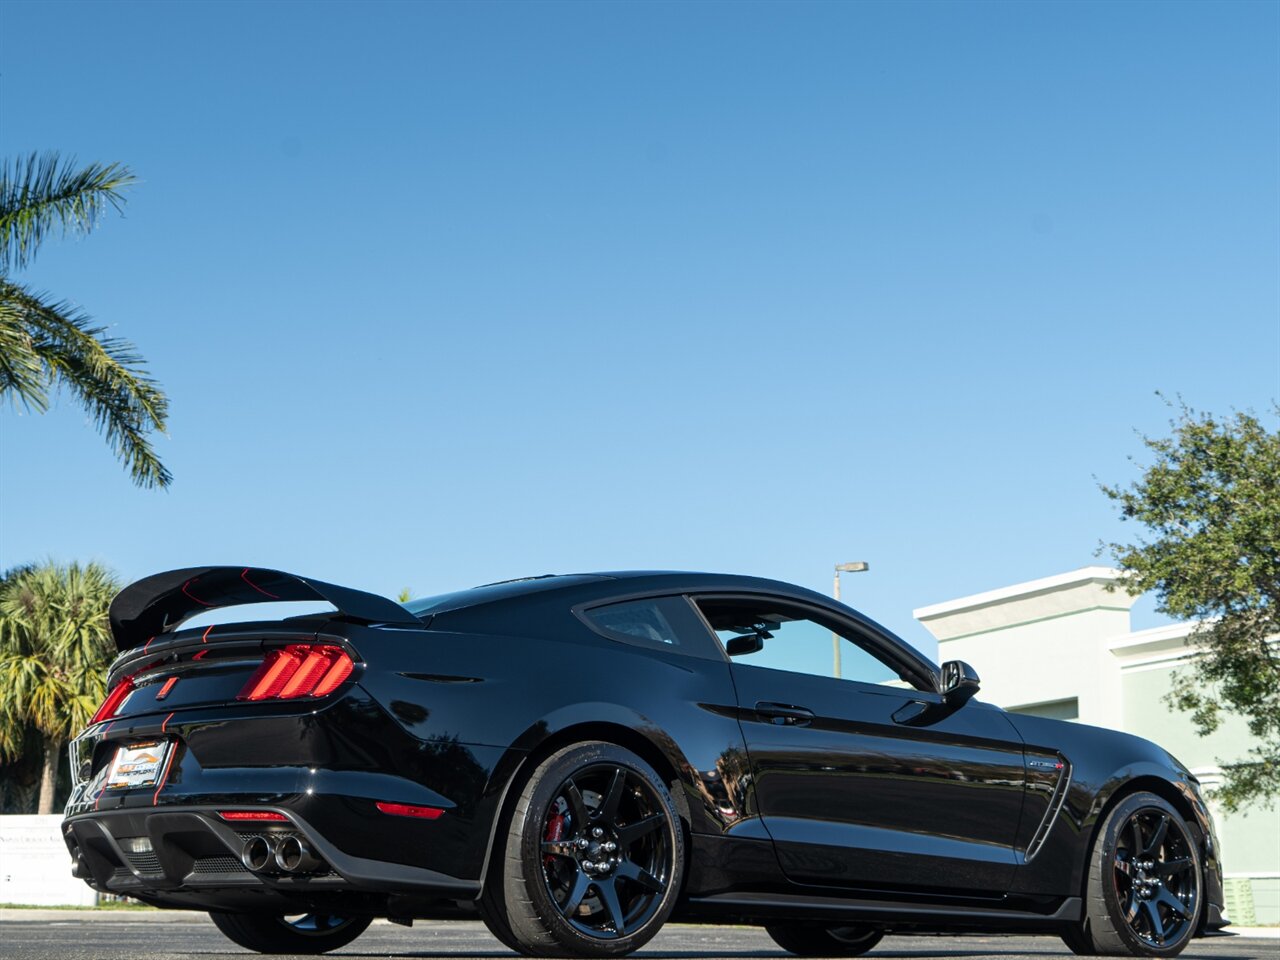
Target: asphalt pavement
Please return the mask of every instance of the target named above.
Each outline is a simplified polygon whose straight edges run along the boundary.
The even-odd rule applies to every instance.
[[[226,940],[203,915],[167,912],[139,912],[0,911],[0,957],[4,960],[189,960],[193,958],[251,954]],[[515,956],[491,937],[480,922],[423,922],[409,928],[378,922],[345,949],[326,956],[378,958],[510,958]],[[634,956],[648,960],[730,960],[791,956],[778,949],[762,930],[751,928],[671,925]],[[998,957],[1010,960],[1073,956],[1057,937],[969,936],[965,937],[887,937],[869,956],[873,958]],[[1216,936],[1196,941],[1181,955],[1189,960],[1280,960],[1280,938]]]

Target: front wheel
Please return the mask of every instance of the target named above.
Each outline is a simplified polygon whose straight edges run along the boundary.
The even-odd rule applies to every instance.
[[[346,918],[320,914],[296,916],[210,912],[211,919],[221,932],[238,945],[257,952],[272,954],[321,954],[347,945],[359,936],[370,924],[370,918]]]
[[[850,957],[865,954],[878,944],[884,935],[884,930],[860,925],[841,925],[829,926],[810,924],[788,923],[765,926],[766,932],[783,949],[802,957]]]
[[[1194,936],[1201,909],[1202,872],[1198,844],[1177,810],[1157,795],[1140,791],[1119,801],[1103,822],[1090,859],[1084,919],[1064,933],[1063,939],[1076,954],[1164,957],[1173,957],[1183,950]]]
[[[654,937],[674,908],[683,876],[685,843],[679,815],[667,787],[653,769],[638,756],[614,744],[591,742],[565,748],[542,761],[525,785],[512,812],[509,835],[492,870],[501,870],[482,898],[482,913],[502,942],[515,945],[528,956],[620,957],[637,949]]]

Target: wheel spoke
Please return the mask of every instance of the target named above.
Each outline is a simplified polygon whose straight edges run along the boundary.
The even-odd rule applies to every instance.
[[[1129,825],[1131,834],[1130,859],[1135,859],[1141,856],[1144,845],[1141,827],[1139,820],[1136,816],[1129,821]]]
[[[616,881],[610,880],[595,885],[614,925],[615,930],[620,937],[626,934],[625,919],[616,888]]]
[[[664,821],[664,817],[659,814],[653,814],[627,826],[618,827],[616,831],[619,841],[625,849],[637,841],[659,828]]]
[[[1169,818],[1165,815],[1161,815],[1157,825],[1150,840],[1142,852],[1143,857],[1152,857],[1158,852],[1164,841],[1169,825]]]
[[[1136,893],[1131,890],[1127,898],[1124,908],[1124,919],[1127,924],[1133,927],[1137,918],[1139,910],[1139,901]]]
[[[596,817],[607,822],[611,822],[616,818],[625,787],[626,773],[622,768],[615,768],[613,777],[605,796],[596,812]]]
[[[649,891],[657,893],[665,890],[666,884],[634,862],[624,861],[618,865],[616,873],[618,878],[629,880]]]
[[[1167,878],[1189,871],[1193,866],[1193,860],[1188,857],[1182,857],[1169,860],[1156,864],[1155,869],[1156,874],[1163,878]]]
[[[1189,916],[1189,909],[1184,903],[1166,889],[1162,888],[1155,898],[1155,902],[1164,904],[1170,911],[1180,918],[1186,920]]]
[[[592,884],[591,879],[580,870],[576,875],[574,883],[563,903],[560,904],[561,913],[567,917],[577,910]]]
[[[1155,901],[1151,900],[1141,900],[1142,911],[1146,916],[1152,936],[1155,940],[1163,941],[1165,934],[1165,928]]]
[[[575,830],[583,828],[588,818],[586,808],[581,792],[574,780],[570,778],[566,783],[563,792],[564,797],[569,805],[571,814],[573,818],[573,826]]]

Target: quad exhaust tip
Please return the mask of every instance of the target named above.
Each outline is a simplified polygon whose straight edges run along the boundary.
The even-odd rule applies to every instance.
[[[245,842],[241,852],[241,861],[248,870],[255,873],[307,874],[316,872],[324,867],[324,863],[305,839],[292,835],[278,839],[262,836],[251,837]]]
[[[296,836],[286,836],[275,847],[275,864],[280,871],[286,873],[311,873],[316,871],[322,866],[322,862],[308,842]]]
[[[246,841],[241,851],[241,861],[248,870],[257,873],[263,872],[274,866],[275,858],[275,851],[272,844],[265,836],[255,836]]]

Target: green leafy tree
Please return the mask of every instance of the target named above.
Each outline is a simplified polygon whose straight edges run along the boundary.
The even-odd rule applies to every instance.
[[[1129,488],[1102,486],[1103,492],[1118,504],[1122,517],[1146,527],[1147,536],[1132,544],[1110,544],[1116,564],[1129,574],[1124,586],[1132,595],[1155,591],[1159,612],[1197,622],[1188,640],[1201,654],[1175,674],[1174,688],[1166,699],[1170,706],[1190,713],[1200,735],[1212,734],[1230,713],[1245,719],[1254,742],[1245,758],[1220,759],[1225,779],[1217,795],[1227,809],[1236,810],[1256,802],[1269,807],[1280,794],[1280,437],[1252,413],[1237,412],[1220,419],[1180,404],[1169,438],[1142,438],[1155,460]]]
[[[0,584],[0,683],[5,691],[0,701],[0,759],[13,760],[36,741],[45,753],[37,812],[52,813],[58,768],[65,744],[85,727],[105,695],[105,675],[115,652],[109,628],[108,607],[119,586],[111,572],[96,563],[63,565],[49,563],[16,571]]]
[[[91,232],[107,209],[120,210],[124,202],[123,189],[136,182],[132,173],[120,164],[78,166],[50,152],[0,163],[0,398],[39,414],[47,411],[52,391],[63,387],[90,413],[100,431],[138,485],[167,487],[172,478],[150,444],[149,433],[164,430],[168,411],[167,397],[146,372],[145,364],[130,342],[107,336],[107,330],[67,301],[54,300],[15,281],[12,275],[30,265],[42,241],[51,233],[80,234]]]

